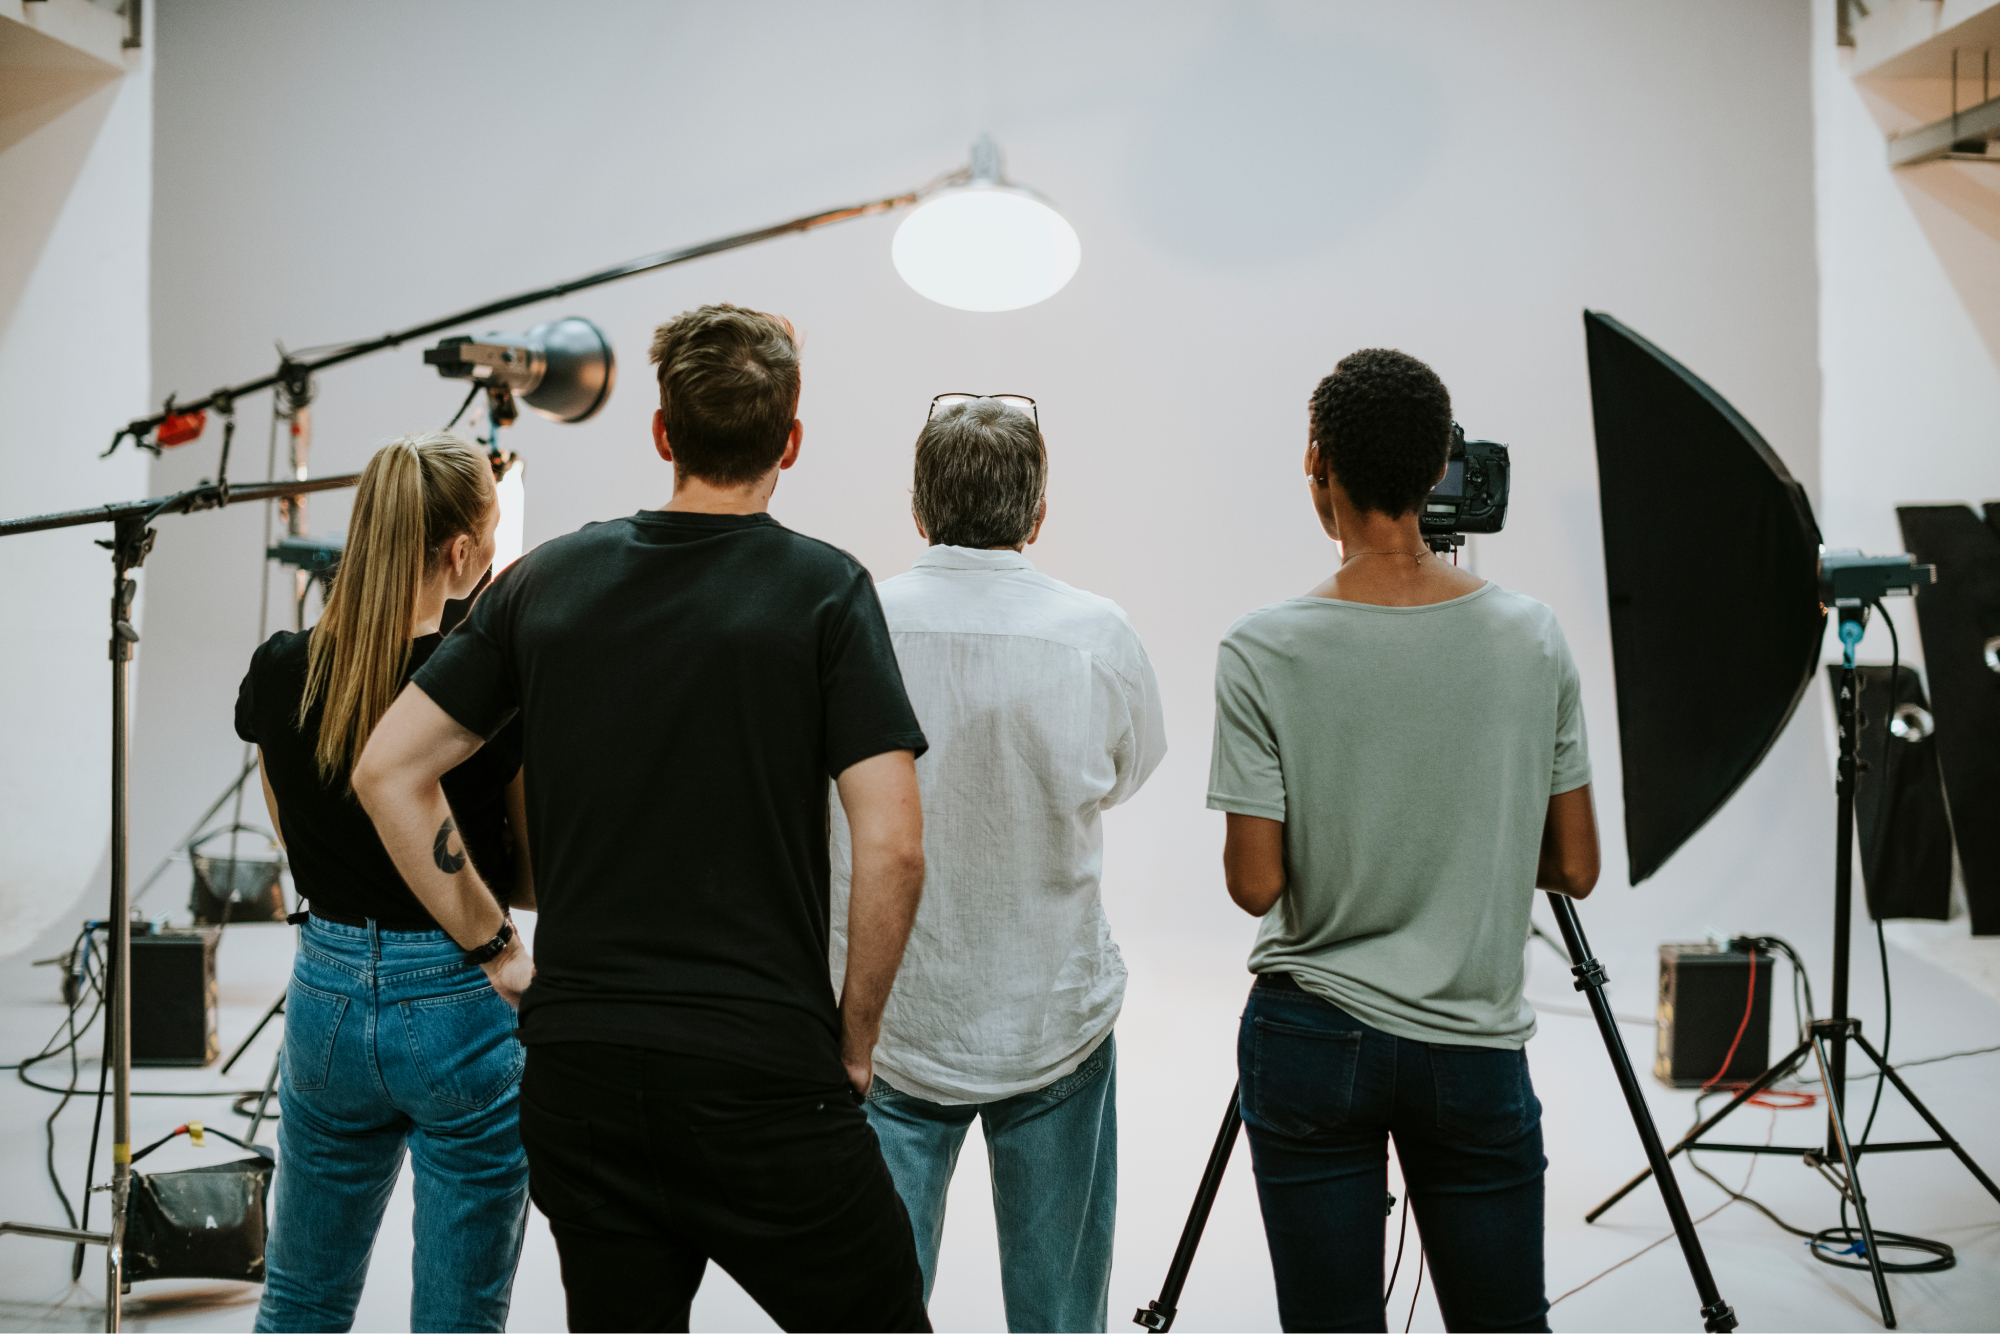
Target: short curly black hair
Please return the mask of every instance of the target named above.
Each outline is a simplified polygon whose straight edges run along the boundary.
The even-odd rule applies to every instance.
[[[1322,458],[1357,509],[1399,517],[1416,509],[1438,481],[1447,459],[1451,440],[1452,412],[1448,388],[1429,366],[1399,350],[1372,348],[1351,352],[1318,384],[1310,400],[1313,437],[1319,444]]]

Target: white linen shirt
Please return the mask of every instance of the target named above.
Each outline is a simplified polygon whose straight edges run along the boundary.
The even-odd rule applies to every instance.
[[[909,943],[885,1011],[874,1067],[896,1089],[943,1104],[984,1103],[1042,1087],[1075,1070],[1107,1036],[1122,1006],[1127,971],[1102,910],[1099,888],[1102,854],[1101,812],[1136,793],[1167,749],[1157,679],[1137,634],[1117,604],[1042,575],[1023,554],[939,545],[878,589],[907,691],[930,748],[916,763],[923,808],[926,881]],[[844,977],[850,862],[849,832],[835,792],[831,819],[832,891],[831,969],[836,990]]]

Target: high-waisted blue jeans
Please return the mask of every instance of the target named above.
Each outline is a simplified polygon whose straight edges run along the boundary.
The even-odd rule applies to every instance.
[[[1543,1278],[1543,1157],[1539,1108],[1522,1050],[1413,1041],[1383,1032],[1297,986],[1287,974],[1268,974],[1254,987],[1242,1017],[1239,1040],[1241,1102],[1275,1277],[1281,1322],[1286,1330],[1382,1330],[1387,1140],[1392,1136],[1447,1330],[1548,1330]]]
[[[525,1053],[514,1037],[515,1013],[445,932],[400,933],[345,926],[314,917],[302,927],[286,1009],[277,1166],[265,1289],[255,1328],[261,1331],[345,1331],[351,1327],[382,1215],[408,1148],[414,1167],[413,1331],[504,1330],[526,1222],[529,1173],[517,1126],[519,1080]]]

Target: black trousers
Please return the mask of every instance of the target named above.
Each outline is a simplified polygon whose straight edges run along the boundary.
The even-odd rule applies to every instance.
[[[684,1331],[707,1263],[714,1259],[786,1330],[930,1330],[911,1226],[866,1118],[849,1085],[814,1086],[725,1062],[612,1044],[566,1043],[529,1046],[521,1093],[521,1135],[529,1159],[531,1196],[548,1219],[558,1248],[571,1331]]]

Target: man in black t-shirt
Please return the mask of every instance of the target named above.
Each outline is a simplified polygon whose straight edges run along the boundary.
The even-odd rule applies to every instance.
[[[663,401],[653,421],[656,451],[675,468],[673,499],[663,508],[593,525],[538,547],[495,580],[381,721],[354,773],[354,787],[406,881],[439,923],[475,956],[496,952],[495,985],[518,1003],[527,1061],[520,1116],[535,1202],[552,1221],[573,1329],[684,1329],[707,1260],[718,1262],[786,1329],[928,1329],[911,1228],[860,1107],[884,1003],[904,948],[924,878],[915,758],[925,748],[867,570],[841,551],[783,528],[765,512],[779,476],[800,453],[798,349],[787,321],[730,306],[709,306],[663,324],[653,346]],[[531,963],[466,856],[438,780],[517,716],[521,723],[530,852],[541,915]],[[827,778],[836,782],[855,847],[848,967],[837,999],[828,981]]]

